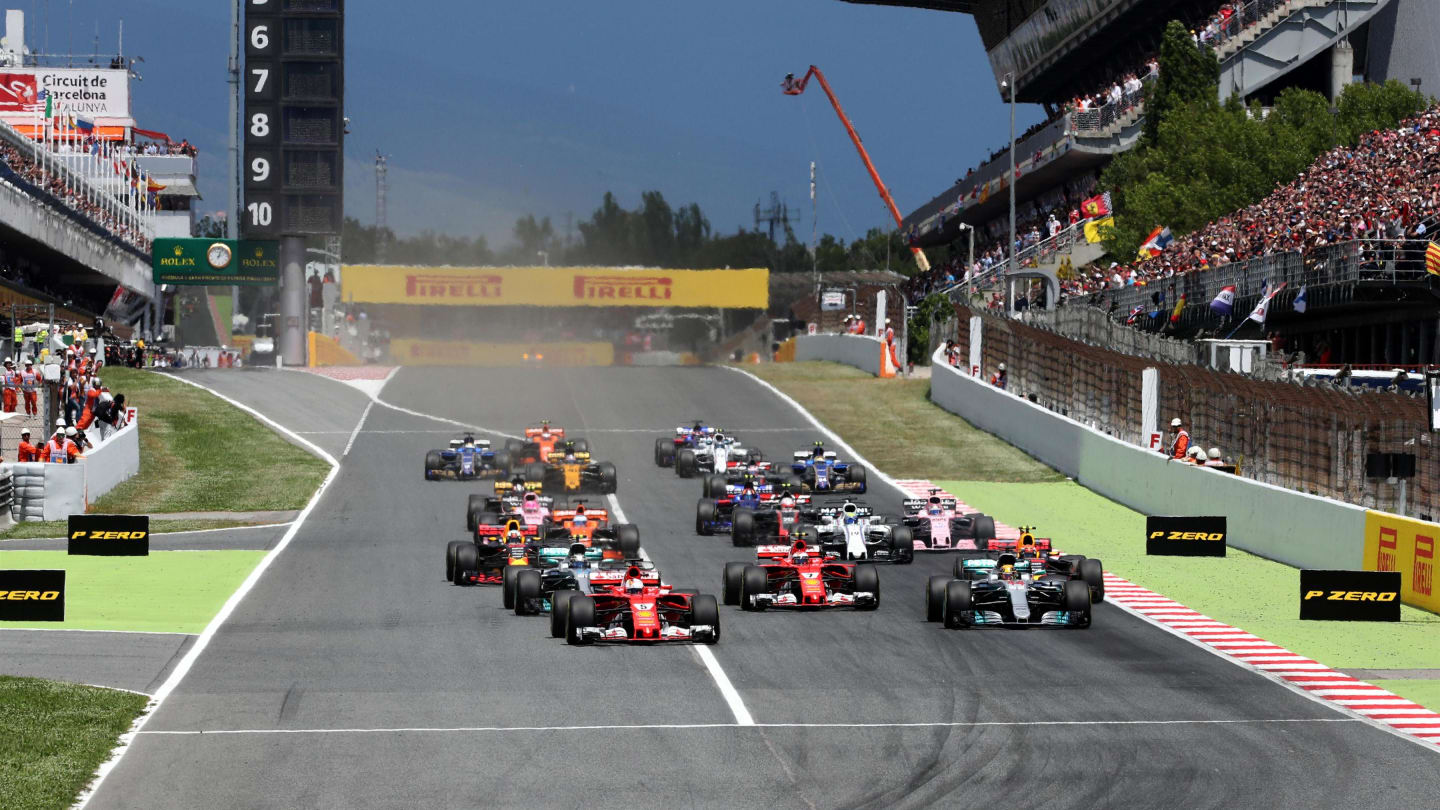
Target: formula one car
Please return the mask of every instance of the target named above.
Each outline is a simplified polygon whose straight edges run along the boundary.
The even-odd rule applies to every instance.
[[[563,636],[570,645],[586,645],[597,641],[614,643],[631,642],[646,643],[677,642],[716,643],[720,636],[719,610],[714,596],[673,589],[659,581],[658,575],[647,581],[643,568],[633,564],[617,578],[612,573],[608,582],[602,585],[596,578],[597,572],[591,575],[592,593],[588,594],[573,589],[555,592],[551,617],[551,633],[553,637]]]
[[[942,497],[941,491],[932,489],[928,499],[907,499],[903,501],[904,517],[902,523],[911,529],[916,550],[946,551],[951,550],[987,550],[996,537],[993,517],[977,513],[962,515],[957,510],[957,503],[954,499]]]
[[[505,444],[505,469],[512,470],[534,464],[544,464],[553,453],[564,448],[564,443],[568,442],[577,452],[588,452],[589,448],[587,440],[578,438],[566,439],[566,431],[562,428],[552,427],[547,420],[542,420],[541,425],[524,428],[524,440],[507,440]]]
[[[471,494],[467,499],[466,522],[467,530],[473,532],[481,525],[501,526],[512,516],[527,525],[543,526],[550,520],[550,512],[556,505],[555,498],[541,493],[541,483],[518,480],[506,481],[495,481],[495,495]]]
[[[796,536],[809,542],[818,542],[823,554],[844,560],[859,560],[905,564],[913,562],[914,542],[911,528],[880,515],[875,515],[870,508],[861,502],[830,500],[815,510],[816,516],[812,524],[801,529]]]
[[[539,477],[543,490],[550,493],[584,493],[607,494],[616,492],[618,483],[617,471],[613,462],[594,462],[588,451],[579,449],[568,441],[562,450],[550,453]]]
[[[722,581],[724,603],[738,605],[744,610],[761,611],[771,607],[809,609],[851,607],[862,610],[877,609],[880,598],[880,583],[877,569],[873,565],[847,562],[822,554],[819,547],[807,545],[804,540],[797,539],[791,545],[757,546],[757,564],[730,562],[725,565]]]
[[[696,508],[696,534],[709,537],[718,531],[731,532],[733,514],[737,507],[757,508],[775,499],[778,495],[777,488],[772,484],[747,478],[743,483],[728,484],[714,497],[706,497],[698,500]]]
[[[610,525],[608,510],[586,506],[582,501],[570,509],[556,509],[552,511],[552,524],[545,534],[546,543],[561,541],[580,544],[591,550],[593,556],[611,559],[634,559],[639,556],[640,540],[638,527],[633,524]]]
[[[715,432],[715,428],[706,425],[701,421],[697,420],[693,426],[680,426],[675,429],[675,436],[656,438],[654,456],[656,465],[661,468],[674,466],[679,449],[693,448],[700,439],[707,437]]]
[[[778,543],[787,544],[805,522],[817,520],[819,516],[811,507],[810,496],[782,490],[776,497],[761,498],[756,504],[747,504],[732,510],[730,518],[730,531],[733,545],[738,547],[762,544],[770,545]]]
[[[834,451],[825,450],[822,444],[817,442],[813,449],[806,451],[794,451],[791,467],[792,472],[806,492],[837,492],[844,491],[860,493],[866,492],[866,470],[857,464],[839,461]]]
[[[734,437],[718,431],[710,435],[697,438],[693,446],[677,449],[674,465],[677,475],[682,478],[689,478],[701,473],[723,474],[733,467],[750,465],[763,461],[763,455],[758,451],[742,447]]]
[[[991,558],[964,558],[956,560],[953,578],[941,575],[929,577],[926,588],[926,616],[928,621],[939,621],[950,627],[991,626],[1058,626],[1084,628],[1091,624],[1092,604],[1104,600],[1103,567],[1099,560],[1082,556],[1040,552],[1035,545],[1022,543],[1022,553],[1002,552]],[[1023,529],[1022,541],[1029,531]]]
[[[456,585],[464,585],[501,582],[508,567],[530,565],[531,561],[527,554],[528,546],[540,539],[540,527],[526,526],[517,520],[511,520],[504,526],[480,526],[473,541],[450,541],[446,551],[446,579]]]
[[[646,570],[645,576],[658,582],[660,574],[648,560],[605,559],[596,557],[593,549],[579,542],[567,545],[547,543],[532,549],[534,564],[528,568],[519,568],[504,579],[502,591],[504,608],[513,609],[518,616],[534,615],[551,610],[552,595],[557,591],[572,590],[588,593],[592,590],[591,579],[600,585],[619,581],[624,572],[633,565]]]
[[[457,480],[471,480],[479,478],[490,478],[503,474],[489,440],[478,440],[468,433],[451,440],[447,448],[427,451],[424,464],[424,480],[452,479]]]
[[[720,497],[727,484],[742,484],[748,480],[761,484],[769,484],[779,489],[789,489],[798,491],[800,487],[798,480],[793,480],[789,472],[775,469],[771,462],[753,459],[747,460],[728,460],[724,469],[719,472],[706,472],[702,478],[702,497]]]

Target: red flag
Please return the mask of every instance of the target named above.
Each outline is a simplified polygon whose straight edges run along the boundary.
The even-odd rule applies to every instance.
[[[1110,195],[1107,191],[1106,193],[1089,198],[1083,201],[1081,205],[1081,210],[1085,217],[1090,218],[1105,216],[1111,213]]]

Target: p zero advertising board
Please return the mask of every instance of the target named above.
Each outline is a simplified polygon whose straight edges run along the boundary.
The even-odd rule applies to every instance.
[[[716,270],[653,270],[649,269],[504,267],[500,268],[436,268],[360,265],[343,268],[342,299],[359,303],[372,303],[453,306],[540,306],[764,308],[768,306],[768,269]]]
[[[1300,620],[1400,621],[1400,586],[1402,577],[1399,572],[1353,571],[1341,570],[1300,570]]]
[[[147,556],[149,552],[149,517],[145,515],[122,515],[80,514],[68,516],[68,555],[115,556]]]
[[[1226,556],[1227,521],[1225,516],[1148,516],[1146,526],[1146,555],[1185,556]]]
[[[21,570],[0,570],[0,621],[65,621],[65,582],[66,572],[62,570]]]
[[[1440,536],[1440,525],[1411,519],[1369,509],[1366,516],[1366,530],[1363,566],[1368,571],[1399,571],[1401,600],[1407,604],[1440,613],[1440,590],[1436,586],[1436,549]]]

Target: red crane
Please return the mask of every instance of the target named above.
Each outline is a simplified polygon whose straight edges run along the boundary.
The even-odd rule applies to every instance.
[[[861,140],[830,87],[822,71],[812,64],[805,75],[797,80],[792,74],[788,74],[782,84],[783,92],[788,95],[799,95],[803,93],[810,77],[814,76],[819,82],[856,148],[880,195],[899,227],[903,221],[891,195],[878,174]],[[911,246],[915,261],[922,271],[930,271],[928,259],[920,248]]]

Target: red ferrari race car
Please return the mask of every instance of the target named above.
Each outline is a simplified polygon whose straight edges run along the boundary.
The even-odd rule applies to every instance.
[[[719,611],[715,596],[675,590],[661,583],[657,572],[647,579],[639,566],[631,566],[618,577],[621,572],[594,571],[588,577],[593,593],[585,594],[577,590],[556,591],[552,600],[551,631],[553,637],[564,636],[569,645],[583,645],[595,642],[632,643],[689,642],[712,644],[718,641],[720,634]]]
[[[850,607],[862,610],[875,610],[881,597],[878,570],[872,564],[843,562],[838,557],[822,555],[819,546],[810,546],[800,539],[789,545],[770,545],[757,547],[757,563],[730,562],[725,565],[723,576],[723,597],[726,605],[739,605],[742,609],[760,611],[770,607],[808,609]]]

